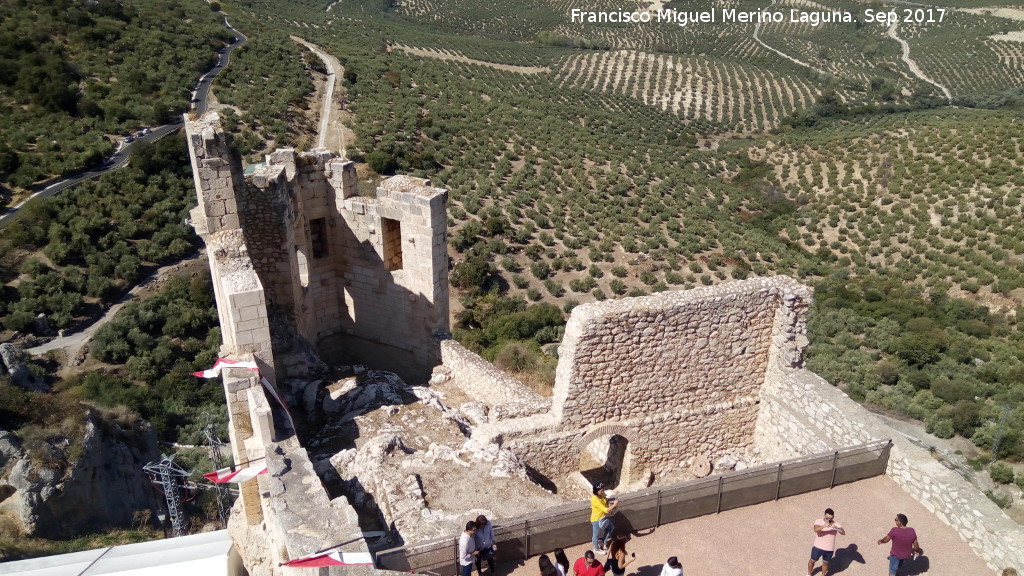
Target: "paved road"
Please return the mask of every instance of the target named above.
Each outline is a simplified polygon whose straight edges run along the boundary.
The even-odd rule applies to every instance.
[[[230,45],[223,49],[219,56],[217,64],[202,76],[195,89],[194,104],[192,110],[199,114],[204,114],[207,110],[209,105],[208,98],[212,82],[221,71],[229,65],[231,53],[245,43],[248,39],[242,33],[233,28],[225,18],[224,25],[235,34],[235,41]]]
[[[92,179],[112,170],[122,167],[128,162],[134,145],[138,142],[151,143],[179,130],[183,124],[180,119],[170,124],[155,128],[149,133],[137,139],[132,143],[127,143],[100,167],[83,171],[64,180],[51,184],[36,192],[26,200],[6,211],[0,218],[0,228],[4,227],[17,218],[20,209],[29,202],[50,197],[85,180]],[[208,107],[208,99],[212,80],[229,64],[231,52],[246,42],[247,38],[231,26],[225,17],[225,26],[235,34],[235,41],[224,49],[219,55],[218,63],[202,76],[195,89],[193,100],[193,110],[200,114],[205,113]]]

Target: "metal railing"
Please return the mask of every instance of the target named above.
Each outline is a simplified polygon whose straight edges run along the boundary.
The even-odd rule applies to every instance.
[[[615,516],[615,525],[631,531],[647,529],[661,525],[831,487],[885,474],[892,440],[881,440],[844,449],[752,468],[703,479],[692,480],[661,488],[654,488],[618,495],[620,503]],[[557,547],[565,548],[591,541],[590,502],[575,502],[530,515],[506,520],[494,529],[498,544],[497,561],[518,561],[536,554],[549,552]],[[458,535],[411,544],[376,553],[376,567],[397,571],[449,575],[458,573]]]

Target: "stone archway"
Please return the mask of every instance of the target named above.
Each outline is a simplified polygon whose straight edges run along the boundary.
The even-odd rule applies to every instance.
[[[579,457],[578,471],[591,486],[601,482],[610,488],[619,489],[629,484],[633,478],[634,470],[632,443],[632,433],[622,424],[609,424],[595,427],[582,436],[578,442],[576,451]]]

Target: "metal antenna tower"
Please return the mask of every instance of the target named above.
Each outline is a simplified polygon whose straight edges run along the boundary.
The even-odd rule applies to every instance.
[[[173,462],[175,455],[167,456],[162,454],[160,462],[153,462],[144,466],[144,471],[149,474],[152,482],[165,496],[167,508],[172,525],[174,537],[186,535],[185,524],[185,519],[180,490],[181,485],[185,484],[190,474]]]
[[[204,433],[210,448],[211,459],[214,466],[214,470],[224,469],[223,458],[220,448],[224,445],[216,435],[214,426],[208,414],[207,417],[207,423],[204,429]],[[229,492],[227,488],[221,484],[215,484],[217,495],[218,515],[223,527],[227,527],[227,521],[230,511],[228,504],[229,496]]]

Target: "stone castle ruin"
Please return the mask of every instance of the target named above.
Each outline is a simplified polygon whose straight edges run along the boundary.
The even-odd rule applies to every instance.
[[[222,357],[256,361],[267,385],[252,370],[226,369],[223,379],[230,416],[231,447],[237,465],[265,461],[269,472],[243,484],[228,527],[250,574],[286,574],[280,563],[319,551],[373,551],[457,534],[468,518],[545,510],[581,497],[594,481],[610,482],[620,492],[836,449],[893,437],[887,474],[969,542],[994,570],[1024,567],[1024,533],[986,497],[822,379],[802,368],[810,290],[788,277],[759,278],[687,291],[581,305],[573,310],[562,341],[553,395],[545,398],[448,338],[448,304],[445,193],[425,180],[400,176],[386,179],[371,197],[360,193],[353,164],[326,151],[279,150],[245,173],[214,113],[185,122],[199,200],[192,221],[207,246],[223,336]],[[369,565],[322,568],[325,573],[380,572]],[[814,425],[835,412],[845,415],[825,428]]]

